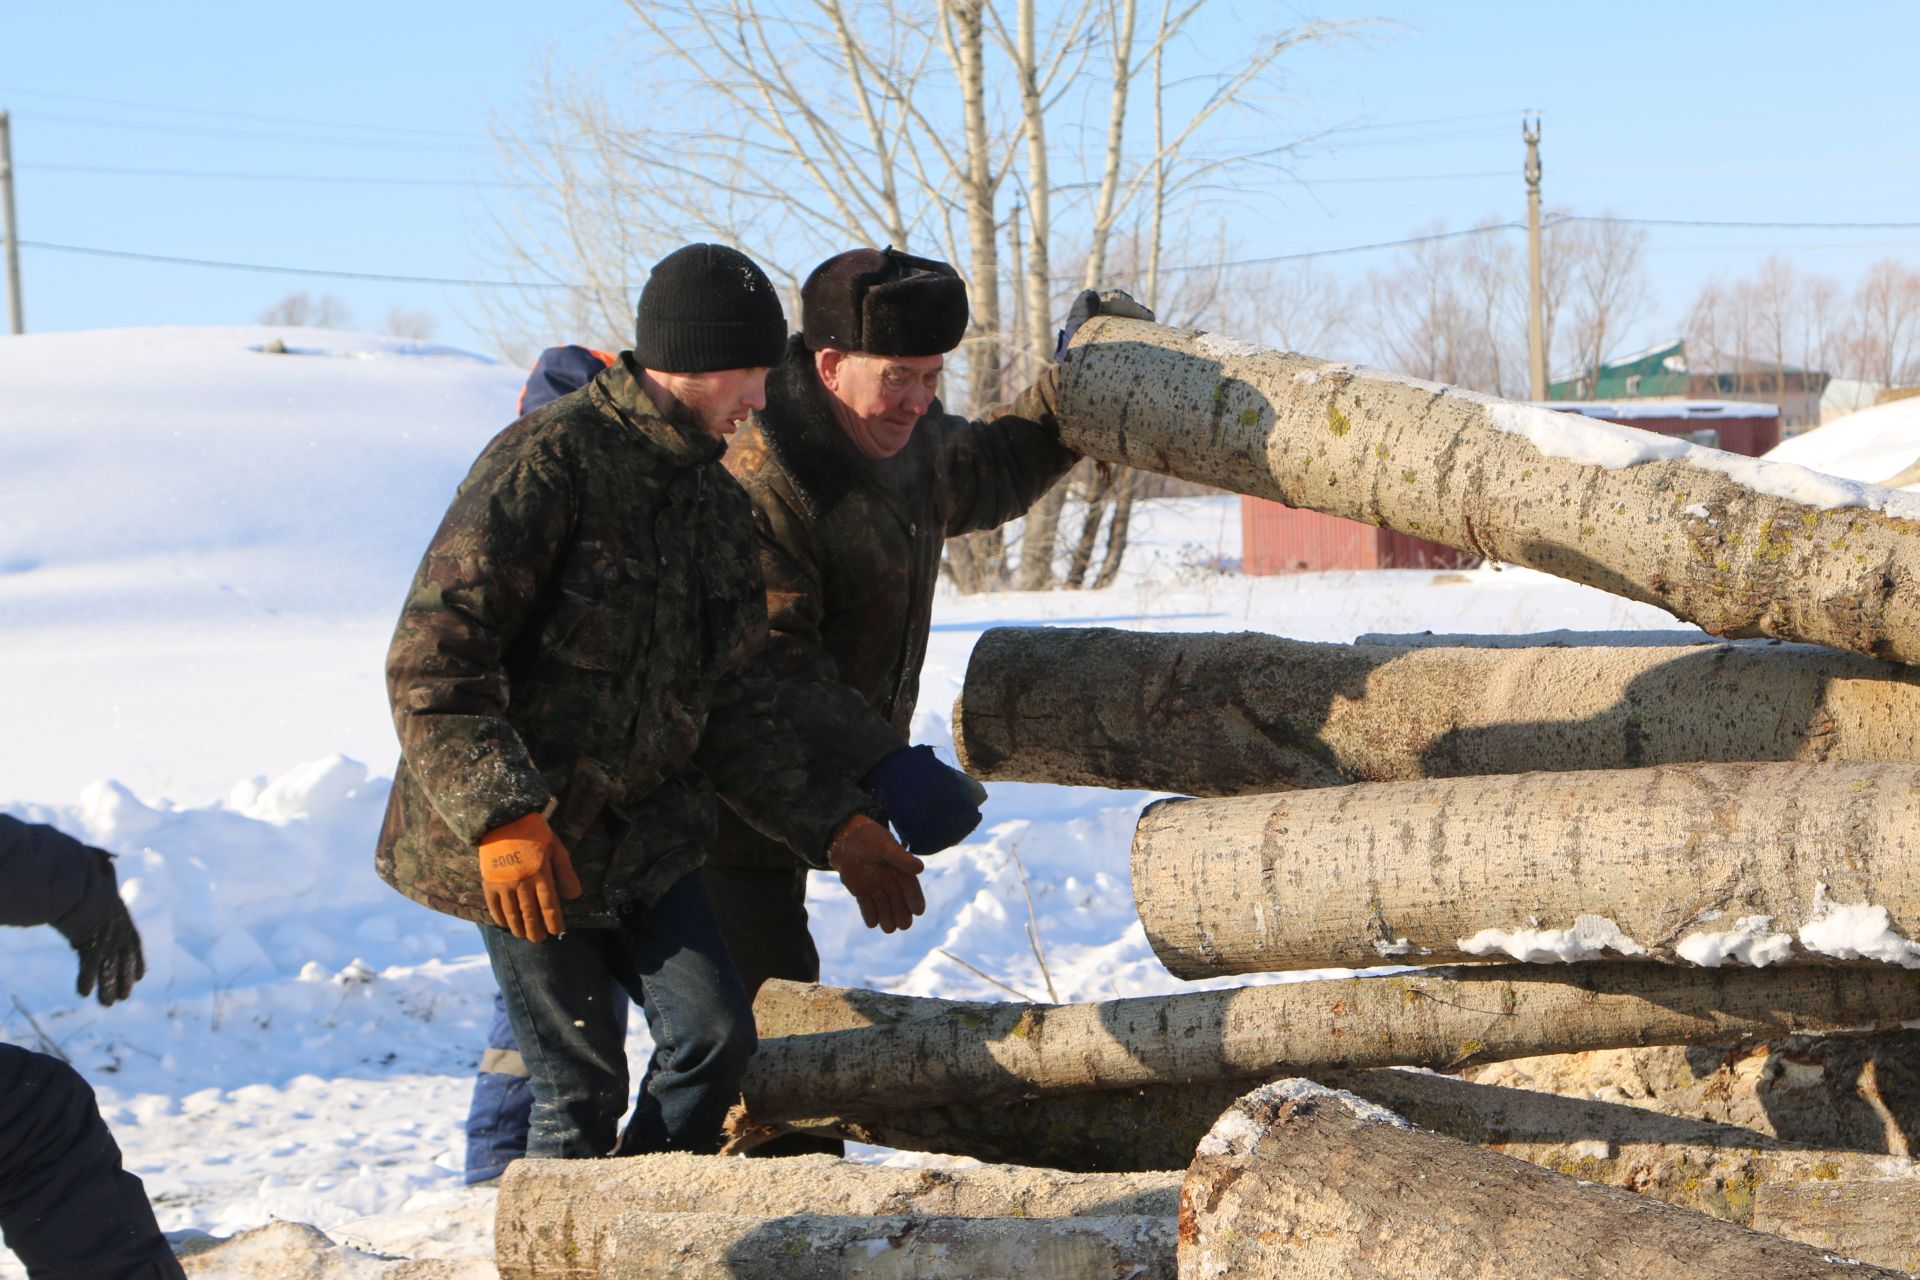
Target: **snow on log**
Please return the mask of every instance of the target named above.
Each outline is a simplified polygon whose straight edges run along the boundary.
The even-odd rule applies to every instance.
[[[1371,1103],[1299,1079],[1262,1086],[1230,1107],[1201,1143],[1182,1187],[1179,1227],[1179,1275],[1184,1280],[1367,1275],[1528,1280],[1545,1273],[1571,1280],[1692,1280],[1699,1275],[1735,1275],[1754,1280],[1895,1275],[1619,1189],[1594,1186],[1426,1131]]]
[[[1312,643],[1259,634],[1169,634],[1050,627],[991,629],[976,643],[952,718],[955,746],[964,768],[983,779],[1157,790],[1216,797],[1387,780],[1641,766],[1682,762],[1805,761],[1872,763],[1920,760],[1920,670],[1805,645],[1718,644],[1624,647],[1440,648]]]
[[[1696,446],[1685,441],[1372,370],[1258,347],[1238,340],[1114,317],[1097,317],[1080,329],[1061,369],[1056,410],[1064,442],[1090,456],[1387,527],[1658,605],[1714,634],[1801,640],[1903,662],[1920,662],[1920,499],[1886,490]]]
[[[1717,965],[1869,959],[1920,968],[1920,807],[1920,767],[1760,762],[1363,784],[1280,795],[1156,802],[1140,817],[1131,858],[1134,892],[1148,938],[1161,961],[1180,978],[1377,963],[1401,957],[1425,963],[1494,958],[1565,962],[1607,955]]]
[[[618,1220],[626,1214],[717,1214],[765,1220],[801,1215],[856,1217],[906,1215],[951,1218],[1173,1217],[1179,1180],[1176,1174],[1093,1174],[1004,1166],[951,1169],[906,1169],[854,1164],[824,1155],[765,1160],[669,1154],[598,1160],[521,1160],[513,1162],[502,1179],[496,1213],[495,1246],[502,1277],[546,1280],[560,1274],[591,1275],[608,1262]]]
[[[1472,1061],[1653,1043],[1723,1043],[1744,1038],[1886,1027],[1920,1016],[1920,976],[1893,967],[1848,971],[1825,968],[1692,970],[1669,966],[1603,963],[1551,969],[1515,964],[1240,988],[1072,1005],[975,1005],[879,1025],[766,1040],[756,1055],[742,1087],[749,1115],[757,1122],[793,1124],[859,1112],[882,1097],[896,1109],[1210,1080],[1256,1080],[1349,1067],[1407,1065],[1446,1069]]]
[[[500,1268],[503,1280],[811,1280],[968,1280],[988,1276],[1014,1280],[1109,1280],[1120,1275],[1145,1280],[1173,1280],[1175,1273],[1174,1219],[1170,1216],[1045,1219],[900,1216],[839,1216],[809,1212],[788,1215],[630,1212],[617,1215],[597,1238],[580,1246],[578,1258],[592,1258],[591,1266],[554,1252],[537,1272]]]

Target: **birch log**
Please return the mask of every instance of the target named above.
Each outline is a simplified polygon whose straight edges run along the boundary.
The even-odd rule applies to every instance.
[[[1110,629],[995,628],[976,643],[952,718],[956,750],[967,771],[983,779],[1157,790],[1216,797],[1389,780],[1643,766],[1676,762],[1809,761],[1872,763],[1920,760],[1920,670],[1810,646],[1707,644],[1623,647],[1439,648],[1311,643],[1258,634],[1153,634]]]
[[[1859,1125],[1790,1121],[1783,1127],[1744,1127],[1808,1111],[1805,1093],[1843,1094],[1866,1106],[1855,1090],[1877,1084],[1872,1103],[1905,1115],[1912,1109],[1891,1064],[1911,1060],[1916,1032],[1900,1031],[1888,1035],[1786,1040],[1734,1058],[1760,1060],[1754,1071],[1709,1070],[1703,1085],[1754,1097],[1747,1075],[1766,1075],[1765,1115],[1741,1108],[1742,1123],[1716,1123],[1589,1096],[1601,1081],[1582,1078],[1584,1097],[1476,1083],[1430,1072],[1381,1069],[1319,1073],[1319,1083],[1356,1094],[1435,1132],[1601,1184],[1621,1187],[1750,1226],[1757,1194],[1767,1188],[1916,1176],[1920,1167],[1876,1144],[1835,1151],[1825,1145],[1868,1138]],[[1241,1081],[1205,1081],[973,1105],[964,1101],[916,1110],[888,1108],[882,1088],[875,1109],[834,1118],[819,1131],[882,1145],[1059,1169],[1108,1170],[1176,1169],[1190,1161],[1196,1144],[1247,1086]],[[756,1021],[768,1038],[839,1030],[936,1013],[941,1001],[775,980],[763,986],[755,1004]],[[1049,1197],[1075,1193],[1077,1185],[1062,1182],[1045,1184]],[[1634,1055],[1678,1057],[1679,1050],[1637,1050]],[[1628,1082],[1606,1076],[1606,1086],[1616,1092]]]
[[[1404,956],[1435,963],[1490,957],[1564,961],[1606,954],[1709,964],[1882,960],[1920,968],[1920,945],[1910,940],[1920,920],[1920,766],[1773,763],[1663,766],[1656,768],[1369,784],[1265,797],[1162,801],[1146,809],[1136,831],[1132,861],[1133,888],[1147,935],[1161,961],[1180,978],[1362,964]]]
[[[761,1121],[796,1124],[885,1105],[902,1109],[1206,1080],[1266,1080],[1288,1068],[1299,1075],[1345,1067],[1404,1065],[1450,1068],[1472,1061],[1651,1043],[1725,1043],[1742,1038],[1885,1027],[1920,1015],[1920,976],[1890,967],[1855,972],[1816,968],[1706,971],[1634,964],[1594,964],[1553,970],[1521,965],[1239,988],[1075,1005],[990,1005],[863,1028],[767,1040],[750,1066],[743,1088],[748,1113]]]
[[[1056,410],[1064,443],[1090,456],[1380,525],[1657,605],[1715,634],[1801,640],[1903,662],[1920,662],[1919,502],[1907,495],[1706,449],[1674,439],[1388,374],[1133,320],[1100,316],[1080,329],[1060,371]]]
[[[1800,1037],[1734,1046],[1659,1046],[1517,1059],[1477,1066],[1462,1072],[1471,1080],[1575,1098],[1607,1097],[1674,1116],[1698,1119],[1759,1132],[1785,1145],[1888,1154],[1899,1157],[1920,1156],[1920,1032],[1904,1028],[1884,1033],[1841,1037]]]
[[[1543,1274],[1570,1280],[1695,1280],[1701,1274],[1775,1280],[1897,1275],[1618,1189],[1595,1186],[1424,1131],[1369,1103],[1301,1081],[1284,1081],[1256,1090],[1230,1108],[1201,1143],[1182,1187],[1179,1232],[1179,1275],[1185,1280],[1392,1276],[1415,1280],[1531,1280]]]
[[[842,1217],[896,1216],[1042,1219],[1131,1216],[1171,1219],[1176,1209],[1178,1174],[1089,1174],[1006,1166],[953,1169],[906,1169],[852,1164],[824,1155],[767,1160],[669,1154],[600,1160],[521,1160],[511,1163],[501,1182],[495,1225],[496,1260],[504,1280],[550,1280],[560,1276],[601,1274],[611,1258],[619,1220],[627,1214],[715,1214],[760,1220],[807,1215]]]
[[[544,1271],[525,1280],[783,1280],[1069,1280],[1111,1280],[1115,1277],[1173,1280],[1176,1267],[1172,1217],[1046,1219],[921,1217],[847,1217],[811,1213],[780,1217],[708,1213],[628,1213],[615,1220],[604,1235],[596,1271]]]
[[[1834,1181],[1768,1186],[1755,1189],[1754,1228],[1907,1273],[1920,1273],[1920,1179],[1908,1176],[1855,1182]]]

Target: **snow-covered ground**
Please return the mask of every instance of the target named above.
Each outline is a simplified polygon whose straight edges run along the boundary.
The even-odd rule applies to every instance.
[[[510,415],[521,373],[473,356],[363,335],[295,331],[288,356],[255,350],[278,330],[164,329],[0,338],[0,810],[55,824],[121,855],[121,883],[145,938],[151,969],[130,1003],[104,1011],[73,996],[73,954],[50,929],[0,931],[7,995],[0,1037],[59,1049],[85,1074],[167,1229],[226,1233],[281,1217],[314,1223],[341,1239],[407,1256],[486,1257],[492,1192],[460,1187],[461,1128],[492,986],[474,929],[411,904],[377,882],[370,855],[395,756],[379,674],[387,635],[414,560],[473,454]],[[1163,630],[1256,630],[1341,642],[1365,633],[1674,629],[1666,613],[1517,569],[1239,577],[1239,520],[1233,499],[1157,502],[1140,513],[1126,572],[1106,591],[940,597],[915,735],[952,757],[948,715],[974,641],[990,625],[1093,624]],[[1131,904],[1126,853],[1143,794],[998,783],[977,838],[930,863],[927,917],[902,935],[868,932],[833,877],[816,875],[810,896],[827,982],[956,997],[1006,997],[941,950],[1029,996],[1048,992],[1026,938],[1025,872],[1057,997],[1072,1000],[1183,989],[1152,957]],[[1920,448],[1894,439],[1881,476],[1907,465]],[[0,1278],[21,1273],[0,1250]],[[636,1015],[633,1058],[647,1051]]]

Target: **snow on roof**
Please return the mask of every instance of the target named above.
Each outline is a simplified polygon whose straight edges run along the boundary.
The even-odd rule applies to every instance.
[[[1888,480],[1920,460],[1920,397],[1887,403],[1853,413],[1784,441],[1765,457],[1770,460],[1790,462],[1845,479],[1878,484]]]
[[[1562,401],[1536,402],[1540,408],[1614,420],[1658,418],[1746,419],[1757,418],[1778,418],[1778,405],[1725,400],[1618,400],[1613,401]]]
[[[1637,363],[1656,355],[1682,346],[1684,339],[1676,338],[1661,342],[1641,351],[1602,362],[1601,369],[1619,368]]]

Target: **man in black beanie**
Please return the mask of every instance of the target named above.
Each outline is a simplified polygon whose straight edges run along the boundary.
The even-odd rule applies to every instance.
[[[656,266],[639,300],[635,345],[585,387],[525,415],[488,444],[457,493],[417,572],[388,654],[388,688],[402,753],[375,859],[383,878],[419,903],[478,923],[532,1084],[531,1156],[584,1157],[666,1150],[713,1151],[755,1042],[750,1011],[697,872],[714,833],[716,789],[750,824],[810,866],[837,869],[871,925],[904,929],[923,908],[915,860],[876,821],[872,801],[835,763],[817,759],[775,707],[771,685],[748,669],[767,632],[764,591],[747,496],[717,463],[735,426],[763,404],[766,372],[780,357],[786,330],[777,294],[759,267],[731,248],[691,244]],[[623,1024],[609,997],[615,983],[644,1008],[657,1046],[625,1132],[615,1130],[629,1103]]]
[[[777,706],[849,776],[862,779],[911,853],[928,854],[954,846],[978,825],[985,790],[909,740],[944,542],[953,536],[998,526],[1025,513],[1078,458],[1058,440],[1052,367],[1007,408],[973,421],[944,412],[936,395],[945,355],[959,344],[970,318],[965,284],[947,263],[866,247],[831,257],[812,272],[802,290],[802,333],[792,338],[767,383],[767,401],[730,450],[727,464],[754,502],[772,631],[764,664],[780,680]],[[820,965],[805,911],[806,867],[746,824],[726,816],[704,874],[730,948],[750,995],[770,976],[815,982]],[[1087,292],[1076,303],[1069,325],[1100,312],[1152,318],[1126,295]]]

